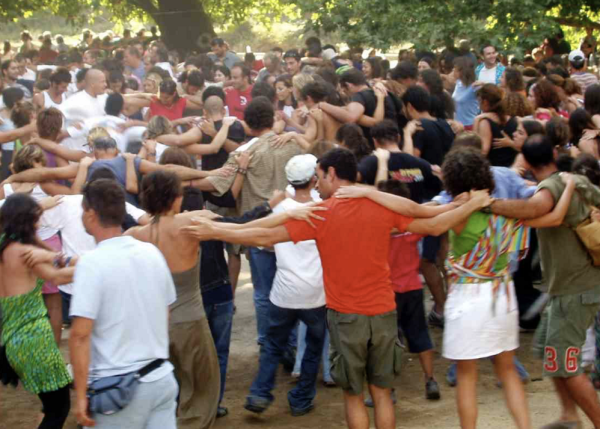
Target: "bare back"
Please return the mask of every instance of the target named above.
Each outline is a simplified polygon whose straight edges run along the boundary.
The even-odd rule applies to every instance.
[[[171,272],[176,273],[187,271],[199,263],[199,241],[181,233],[180,228],[191,225],[190,219],[185,216],[178,215],[176,216],[160,216],[147,225],[130,229],[125,234],[130,235],[139,240],[154,244],[162,253],[166,260]]]
[[[25,265],[22,255],[26,251],[36,246],[26,245],[18,243],[11,243],[5,250],[2,255],[2,262],[0,262],[0,297],[4,297],[20,295],[30,292],[36,287],[37,277],[32,270]]]

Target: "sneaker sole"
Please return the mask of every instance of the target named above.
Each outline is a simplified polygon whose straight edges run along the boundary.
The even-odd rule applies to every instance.
[[[260,407],[253,405],[247,404],[243,407],[247,410],[254,413],[259,414],[263,413],[268,408],[264,407]]]

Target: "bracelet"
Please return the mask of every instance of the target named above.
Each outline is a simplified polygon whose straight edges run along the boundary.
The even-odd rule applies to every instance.
[[[62,260],[63,256],[62,254],[58,254],[54,259],[53,262],[53,266],[57,268],[59,268],[61,265]]]
[[[244,175],[248,174],[247,173],[247,170],[246,169],[238,168],[237,171],[237,173]]]
[[[151,156],[152,156],[156,157],[157,153],[155,152],[150,152],[146,155]]]

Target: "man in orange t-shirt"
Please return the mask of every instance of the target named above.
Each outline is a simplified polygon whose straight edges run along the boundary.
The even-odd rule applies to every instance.
[[[317,212],[322,219],[314,221],[314,227],[303,221],[291,219],[281,226],[281,219],[266,218],[241,227],[218,223],[206,222],[186,230],[202,240],[213,239],[255,246],[268,246],[287,241],[316,240],[322,263],[326,298],[328,324],[333,352],[331,373],[334,380],[344,391],[346,418],[349,427],[368,426],[369,417],[364,402],[363,391],[365,375],[373,398],[377,428],[386,429],[395,427],[395,412],[391,395],[391,387],[400,369],[401,349],[397,341],[396,303],[390,276],[389,259],[390,233],[394,230],[430,235],[438,235],[466,220],[471,213],[484,206],[473,200],[454,210],[442,209],[435,218],[414,220],[390,210],[366,198],[344,200],[332,197],[340,187],[354,184],[357,176],[357,164],[354,155],[346,149],[332,149],[320,159],[317,170],[318,188],[322,198],[328,200],[321,204],[328,210]],[[425,215],[418,204],[402,199],[402,208],[424,217],[436,215],[429,211]],[[271,401],[264,401],[265,410]]]

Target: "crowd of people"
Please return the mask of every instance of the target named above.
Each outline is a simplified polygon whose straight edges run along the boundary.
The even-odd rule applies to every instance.
[[[418,356],[422,369],[425,400],[441,399],[429,326],[443,329],[442,355],[449,361],[445,378],[456,390],[458,417],[462,428],[476,428],[478,360],[490,358],[517,428],[532,427],[524,386],[530,376],[515,356],[521,329],[537,331],[534,350],[556,390],[561,412],[545,429],[582,428],[578,407],[600,429],[600,403],[594,388],[600,388],[600,256],[585,237],[595,238],[600,200],[600,84],[593,68],[596,46],[592,31],[573,51],[560,32],[523,58],[507,58],[492,43],[429,51],[401,50],[394,68],[386,58],[356,48],[343,52],[310,36],[299,49],[272,48],[260,61],[251,52],[240,58],[222,38],[215,38],[206,49],[180,57],[153,32],[98,38],[86,29],[78,46],[68,46],[61,35],[41,34],[39,50],[28,31],[23,33],[18,53],[6,41],[0,71],[1,206],[0,211],[0,378],[38,395],[44,407],[40,428],[62,428],[71,410],[70,387],[75,389],[77,422],[87,428],[207,428],[229,412],[224,401],[236,291],[243,255],[250,260],[259,360],[244,408],[262,414],[275,400],[273,393],[280,364],[298,380],[287,396],[292,416],[304,416],[325,399],[316,397],[320,370],[324,386],[342,388],[348,428],[367,429],[372,406],[377,429],[396,428],[395,391],[405,349]],[[59,351],[62,329],[70,329],[68,365]],[[430,290],[434,307],[426,314],[424,285]]]

